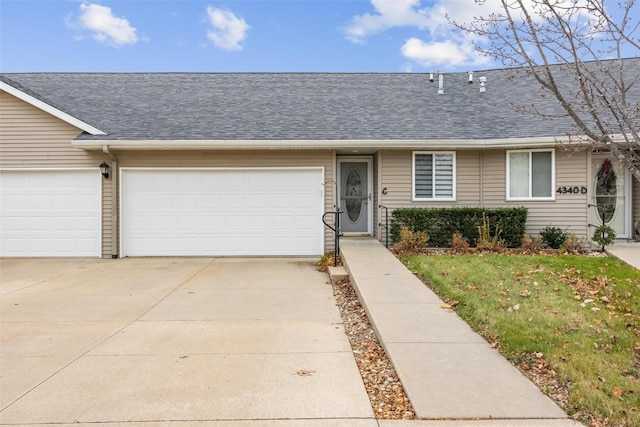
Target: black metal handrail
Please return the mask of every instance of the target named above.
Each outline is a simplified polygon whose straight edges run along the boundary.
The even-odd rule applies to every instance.
[[[385,206],[380,204],[378,207],[384,209],[385,209],[385,224],[380,223],[378,224],[379,226],[385,228],[386,243],[385,245],[388,250],[389,246],[389,208]]]
[[[324,213],[322,217],[322,221],[327,228],[331,229],[334,233],[334,246],[335,250],[334,261],[334,266],[337,266],[337,260],[339,253],[339,239],[343,234],[340,227],[340,216],[343,212],[338,207],[336,211],[328,211]],[[334,226],[326,222],[326,216],[333,214],[334,216]]]

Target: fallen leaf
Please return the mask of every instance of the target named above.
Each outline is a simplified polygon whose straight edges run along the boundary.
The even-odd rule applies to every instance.
[[[300,376],[310,376],[316,372],[315,370],[310,370],[302,369],[296,372],[296,374]]]
[[[618,398],[622,400],[622,391],[621,389],[617,387],[613,387],[613,394]]]

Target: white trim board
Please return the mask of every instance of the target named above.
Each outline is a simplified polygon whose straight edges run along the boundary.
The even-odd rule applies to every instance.
[[[59,109],[24,92],[4,82],[0,81],[0,89],[43,111],[56,117],[92,135],[108,135],[105,132]]]

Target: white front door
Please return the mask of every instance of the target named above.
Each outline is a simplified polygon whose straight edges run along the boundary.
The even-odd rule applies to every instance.
[[[338,160],[339,182],[339,189],[338,193],[340,210],[344,212],[341,217],[341,231],[346,234],[357,235],[370,235],[372,232],[372,218],[373,210],[371,172],[372,164],[372,159],[354,159],[347,158]]]
[[[618,238],[628,238],[630,234],[629,174],[621,164],[612,160],[608,155],[592,154],[591,177],[592,198],[589,211],[589,223],[595,227],[605,224],[613,228],[616,232]]]

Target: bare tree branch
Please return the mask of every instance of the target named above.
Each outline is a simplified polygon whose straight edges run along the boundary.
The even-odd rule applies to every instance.
[[[499,0],[500,11],[475,18],[471,23],[451,22],[458,28],[475,37],[475,46],[478,51],[533,77],[545,92],[552,94],[576,128],[575,134],[590,141],[590,149],[608,152],[625,166],[640,181],[640,67],[640,8],[638,0],[620,0],[616,3],[599,0]],[[530,106],[514,105],[517,111],[548,119],[559,116],[540,111],[535,104]],[[476,0],[477,4],[484,5],[487,0]]]

